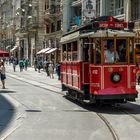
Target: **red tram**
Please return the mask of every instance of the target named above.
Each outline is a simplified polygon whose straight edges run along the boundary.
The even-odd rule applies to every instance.
[[[128,26],[131,30],[131,23],[121,22],[113,17],[103,16],[105,17],[100,17],[89,24],[81,27],[64,35],[61,39],[62,48],[61,49],[61,77],[62,89],[68,91],[66,96],[70,96],[75,99],[83,101],[87,100],[92,103],[124,103],[128,101],[135,101],[139,93],[136,90],[136,77],[135,54],[134,39],[135,35],[132,31],[127,28]]]

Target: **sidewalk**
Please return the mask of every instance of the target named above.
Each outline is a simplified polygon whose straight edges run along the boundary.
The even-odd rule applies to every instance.
[[[21,71],[20,73],[19,68],[17,65],[16,72],[13,71],[13,68],[11,64],[11,66],[7,65],[9,66],[6,66],[6,72],[8,76],[21,80],[22,80],[29,83],[30,82],[35,84],[33,85],[39,86],[40,84],[42,88],[46,88],[45,87],[48,89],[52,90],[56,92],[62,92],[61,89],[61,83],[56,74],[54,74],[54,79],[49,79],[51,78],[47,76],[46,71],[45,73],[42,69],[40,73],[39,73],[36,71],[35,71],[33,67],[28,67],[28,69],[26,72],[24,69],[22,73]],[[139,93],[140,91],[140,86],[138,85],[136,85],[136,87],[138,91]],[[30,81],[33,80],[34,80],[34,82]],[[53,85],[53,89],[52,87]]]
[[[16,72],[13,71],[13,69],[12,65],[10,66],[6,66],[6,75],[10,77],[12,77],[16,79],[21,80],[27,83],[29,83],[36,86],[47,89],[51,91],[59,93],[62,92],[61,87],[61,83],[56,74],[54,74],[54,79],[51,79],[48,75],[47,77],[46,71],[45,73],[42,69],[40,73],[37,72],[39,71],[35,71],[33,67],[28,67],[27,71],[23,70],[22,72],[19,71],[19,67],[17,65],[16,70]]]

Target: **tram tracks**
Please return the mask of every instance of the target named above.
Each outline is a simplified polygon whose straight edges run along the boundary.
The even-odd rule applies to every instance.
[[[96,113],[99,118],[104,122],[111,134],[113,138],[113,140],[119,140],[119,138],[116,132],[108,120],[100,113]]]
[[[32,85],[46,90],[57,93],[58,94],[60,94],[64,96],[65,94],[59,91],[54,90],[49,88],[47,88],[47,85],[53,88],[53,87],[59,90],[60,90],[62,89],[58,87],[51,84],[50,84],[43,82],[39,82],[41,81],[37,82],[39,81],[32,79],[34,78],[29,78],[25,77],[27,78],[22,78],[22,79],[18,77],[15,77],[14,75],[14,78],[18,80]],[[12,78],[13,78],[13,77],[13,73],[11,76],[10,72],[8,76]],[[46,85],[46,87],[39,85],[41,84]],[[39,83],[38,85],[36,84],[32,83],[34,82]],[[29,82],[32,80],[33,82]]]
[[[118,134],[116,132],[112,125],[108,120],[102,113],[97,113],[95,110],[95,112],[97,115],[104,123],[108,129],[112,136],[113,140],[119,140]],[[61,92],[57,91],[55,91],[46,87],[41,87],[39,84],[38,86],[33,84],[33,83],[28,82],[28,80],[33,80],[33,81],[37,82],[39,81],[32,79],[34,78],[30,78],[30,79],[28,77],[27,81],[24,81],[20,79],[16,78],[15,79],[25,82],[29,84],[32,84],[34,86],[47,90],[60,94],[64,96],[65,96],[65,94]],[[116,107],[112,107],[115,109],[118,111],[119,111],[128,115],[134,119],[138,122],[140,123],[140,119],[133,115],[129,112],[123,109]],[[50,87],[54,87],[58,89],[62,89],[59,87],[48,83],[42,82],[38,82],[45,85],[49,85]]]

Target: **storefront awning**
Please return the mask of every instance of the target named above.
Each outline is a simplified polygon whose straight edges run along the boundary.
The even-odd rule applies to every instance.
[[[0,57],[9,57],[9,52],[3,51],[5,50],[0,50]]]
[[[49,54],[57,50],[57,48],[53,48],[51,49],[44,54]]]
[[[15,46],[9,51],[12,52],[18,48],[18,46]]]
[[[38,52],[37,51],[37,55],[42,54],[50,50],[52,48],[47,48],[43,49]]]

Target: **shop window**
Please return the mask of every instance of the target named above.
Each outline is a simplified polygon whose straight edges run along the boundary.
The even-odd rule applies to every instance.
[[[58,21],[57,22],[57,31],[61,30],[61,20],[60,20]]]
[[[46,33],[49,33],[50,30],[49,25],[46,25]]]
[[[53,23],[51,23],[51,32],[55,32],[55,24]]]

